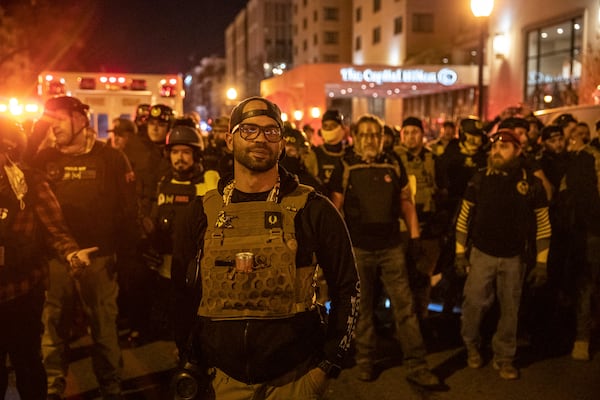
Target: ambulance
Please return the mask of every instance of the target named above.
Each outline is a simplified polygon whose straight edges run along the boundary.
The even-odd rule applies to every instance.
[[[38,75],[38,93],[43,104],[48,98],[66,95],[76,97],[90,106],[90,112],[91,126],[97,131],[99,139],[106,139],[113,120],[117,118],[127,118],[133,120],[138,104],[163,104],[172,108],[177,116],[183,116],[183,101],[185,94],[182,77],[178,74],[151,74],[79,72],[44,71]]]

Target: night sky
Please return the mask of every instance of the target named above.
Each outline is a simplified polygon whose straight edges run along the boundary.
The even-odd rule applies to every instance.
[[[149,73],[180,73],[186,71],[203,57],[214,55],[224,57],[224,37],[226,27],[233,21],[235,16],[246,4],[248,0],[174,0],[170,1],[126,0],[99,0],[97,9],[89,11],[95,14],[87,21],[77,45],[70,49],[60,63],[61,69],[66,70]]]

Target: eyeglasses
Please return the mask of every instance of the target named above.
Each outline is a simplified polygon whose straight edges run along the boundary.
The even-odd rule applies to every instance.
[[[253,124],[239,124],[239,130],[241,138],[248,141],[253,140],[257,138],[262,131],[267,141],[274,143],[279,142],[282,138],[282,134],[281,129],[277,126],[260,126]]]

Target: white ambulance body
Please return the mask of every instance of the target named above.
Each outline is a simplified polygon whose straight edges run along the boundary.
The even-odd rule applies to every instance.
[[[107,131],[113,126],[112,121],[117,118],[127,118],[133,120],[138,104],[163,104],[172,108],[177,116],[183,116],[183,99],[185,95],[183,88],[182,76],[175,74],[136,74],[130,73],[122,74],[112,73],[45,71],[38,76],[38,93],[43,101],[52,97],[64,95],[77,97],[84,103],[90,106],[91,125],[98,133],[99,139],[106,139],[108,135]]]

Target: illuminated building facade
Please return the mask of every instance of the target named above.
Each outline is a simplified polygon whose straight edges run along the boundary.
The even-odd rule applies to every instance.
[[[496,0],[491,14],[484,22],[473,16],[468,0],[292,0],[290,22],[293,46],[293,67],[282,74],[263,80],[260,84],[260,94],[276,101],[291,120],[299,124],[309,123],[318,129],[321,115],[327,108],[338,108],[349,121],[366,112],[376,114],[391,124],[399,124],[408,114],[422,118],[432,127],[447,119],[453,120],[477,114],[478,58],[478,41],[480,33],[484,33],[482,90],[483,100],[482,115],[490,120],[504,108],[526,104],[531,110],[573,104],[589,104],[600,99],[600,0],[547,0],[543,1]]]

